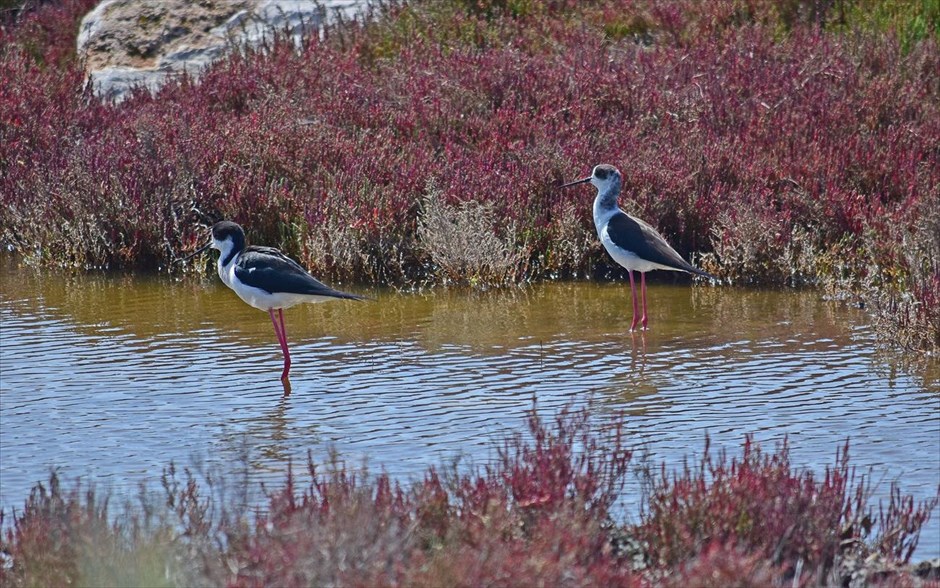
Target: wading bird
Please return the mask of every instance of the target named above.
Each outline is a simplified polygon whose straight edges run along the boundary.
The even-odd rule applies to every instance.
[[[291,364],[282,310],[301,303],[313,303],[336,299],[363,300],[362,296],[335,290],[318,281],[296,262],[275,248],[258,246],[247,246],[244,231],[240,225],[229,221],[222,221],[213,225],[211,232],[211,241],[180,261],[189,259],[211,247],[221,252],[217,263],[218,273],[222,281],[250,306],[268,312],[284,356],[284,365],[281,377],[282,381],[287,381]]]
[[[653,227],[641,220],[625,213],[618,207],[617,200],[621,190],[622,178],[620,172],[612,165],[602,164],[595,167],[590,176],[565,184],[561,187],[566,187],[589,182],[598,190],[593,206],[593,217],[598,236],[605,249],[614,260],[628,271],[632,293],[634,314],[630,331],[635,330],[638,322],[646,329],[648,321],[646,295],[645,272],[656,269],[682,271],[712,279],[718,279],[710,274],[693,266],[682,258]],[[633,271],[640,272],[642,299],[642,318],[640,318]]]

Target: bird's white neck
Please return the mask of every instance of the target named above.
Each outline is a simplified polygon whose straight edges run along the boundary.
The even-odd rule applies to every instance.
[[[226,239],[221,241],[214,240],[212,247],[220,251],[220,255],[217,263],[218,273],[223,282],[230,286],[230,277],[233,272],[231,271],[237,262],[242,251],[235,251],[235,243],[230,239]]]
[[[608,186],[607,189],[599,189],[593,205],[593,216],[596,228],[599,234],[608,221],[619,211],[617,204],[617,198],[619,194],[619,186]]]

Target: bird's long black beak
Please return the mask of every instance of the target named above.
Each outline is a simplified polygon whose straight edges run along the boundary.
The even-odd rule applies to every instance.
[[[584,178],[573,181],[562,185],[561,187],[563,188],[579,184],[588,182],[591,180],[591,176],[589,176]]]
[[[181,263],[190,259],[198,255],[203,252],[210,247],[212,243],[210,242],[201,247],[192,253],[186,256],[181,258],[177,258],[173,263]]]

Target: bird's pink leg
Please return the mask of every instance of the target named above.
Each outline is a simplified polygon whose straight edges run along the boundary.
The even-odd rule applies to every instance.
[[[276,336],[280,345],[281,340],[281,336],[280,329],[275,316],[273,309],[269,309],[269,315],[272,321]]]
[[[633,331],[635,330],[639,317],[637,296],[634,278],[633,274],[633,270],[628,270],[628,274],[630,279],[632,299],[633,303],[633,317],[630,330]]]
[[[284,356],[284,368],[282,372],[281,379],[283,380],[287,379],[291,363],[289,351],[286,338],[286,330],[283,321],[283,313],[282,309],[278,309],[280,320],[280,325],[275,317],[273,309],[269,309],[269,314],[271,318],[278,341],[282,349]]]
[[[291,364],[290,354],[287,343],[286,329],[283,316],[283,309],[278,309],[278,312],[280,324],[280,330],[282,342],[282,347],[285,359],[284,365],[284,369],[282,373],[281,380],[287,380]]]
[[[642,316],[641,323],[644,330],[647,329],[647,324],[648,320],[647,315],[647,290],[645,280],[645,272],[640,272],[641,276],[641,284],[642,306]]]

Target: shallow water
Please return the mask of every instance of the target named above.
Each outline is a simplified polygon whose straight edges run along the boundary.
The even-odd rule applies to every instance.
[[[5,258],[0,273],[0,508],[20,507],[31,486],[56,466],[67,479],[81,475],[114,492],[133,492],[140,480],[154,480],[169,462],[227,473],[244,470],[255,480],[280,481],[289,458],[302,459],[308,450],[322,460],[333,447],[346,459],[405,479],[419,476],[428,467],[460,458],[480,464],[491,457],[495,439],[521,427],[534,397],[542,411],[595,399],[603,411],[622,411],[634,443],[648,451],[654,463],[681,464],[681,458],[701,453],[706,435],[735,454],[746,432],[769,444],[789,435],[795,464],[819,471],[833,460],[837,446],[850,436],[854,465],[874,469],[878,496],[885,496],[891,479],[900,479],[903,490],[923,499],[935,495],[940,475],[940,367],[937,362],[906,369],[894,353],[878,350],[865,313],[807,292],[758,291],[683,284],[650,285],[650,333],[629,335],[628,287],[623,284],[546,284],[521,290],[481,293],[437,291],[419,295],[372,290],[373,302],[308,305],[284,312],[293,357],[292,394],[285,396],[279,378],[282,360],[268,316],[243,304],[213,276],[207,279],[105,275],[70,276],[19,269]],[[940,511],[922,537],[918,558],[940,557]]]

